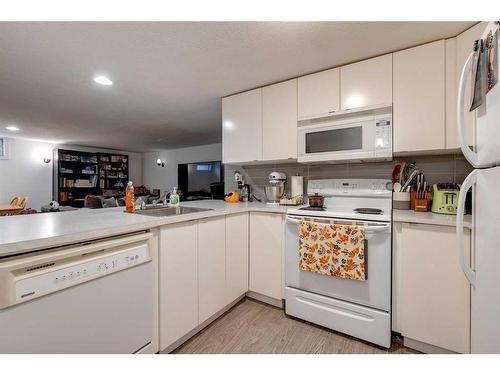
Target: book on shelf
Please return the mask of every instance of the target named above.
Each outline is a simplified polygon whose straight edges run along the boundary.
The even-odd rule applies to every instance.
[[[127,161],[127,156],[117,155],[111,155],[111,162],[118,163],[116,162],[126,163]]]
[[[76,179],[75,184],[75,185],[73,186],[82,188],[84,187],[88,187],[88,188],[97,186],[97,176],[92,176],[91,178],[87,179]]]
[[[66,187],[69,188],[74,187],[74,181],[73,179],[69,179],[65,177],[61,178],[59,178],[59,187],[66,188]]]
[[[82,175],[83,174],[97,174],[97,166],[88,166],[81,170]]]
[[[72,200],[73,200],[73,194],[69,192],[59,192],[59,201],[62,202],[66,202]]]

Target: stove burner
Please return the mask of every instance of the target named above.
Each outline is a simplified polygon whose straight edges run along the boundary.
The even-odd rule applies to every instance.
[[[380,214],[384,211],[383,210],[375,208],[358,208],[354,209],[355,212],[361,214]]]
[[[307,206],[309,207],[305,207],[299,208],[299,210],[316,211],[326,211],[326,208],[322,207],[315,207]]]

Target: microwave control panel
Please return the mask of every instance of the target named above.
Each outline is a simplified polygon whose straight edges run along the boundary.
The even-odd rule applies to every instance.
[[[117,252],[109,255],[93,259],[66,267],[51,271],[47,268],[45,272],[36,274],[30,277],[23,277],[15,283],[16,302],[23,302],[35,298],[94,279],[147,262],[151,260],[148,244],[131,247],[124,251]]]
[[[383,150],[392,149],[392,124],[390,119],[385,120],[380,120],[376,121],[375,128],[376,126],[375,135],[375,151]]]

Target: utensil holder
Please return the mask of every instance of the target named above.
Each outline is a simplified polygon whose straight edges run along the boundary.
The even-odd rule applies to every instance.
[[[410,208],[410,193],[408,192],[394,192],[393,195],[393,208],[396,209],[409,210]]]

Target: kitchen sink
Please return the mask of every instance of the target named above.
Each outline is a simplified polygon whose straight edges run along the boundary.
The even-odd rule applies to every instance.
[[[160,217],[164,217],[180,215],[187,214],[212,210],[213,209],[191,207],[180,206],[176,207],[147,207],[142,209],[138,209],[134,212],[137,214],[151,216]]]

